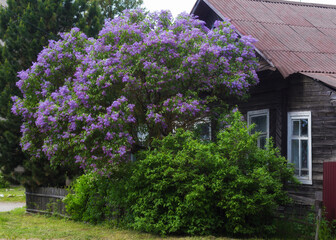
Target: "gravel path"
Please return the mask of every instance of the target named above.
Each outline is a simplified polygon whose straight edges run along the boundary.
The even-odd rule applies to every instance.
[[[5,212],[13,210],[13,209],[22,207],[26,205],[25,203],[21,202],[0,202],[0,212]]]

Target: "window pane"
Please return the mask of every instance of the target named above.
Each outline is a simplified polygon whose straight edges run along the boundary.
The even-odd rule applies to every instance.
[[[299,175],[298,174],[299,168],[299,140],[292,140],[291,143],[292,143],[291,146],[291,155],[292,163],[294,163],[295,170],[295,174]]]
[[[301,170],[301,177],[308,177],[308,170]]]
[[[255,124],[255,128],[252,131],[252,133],[256,132],[260,132],[265,133],[267,132],[267,117],[268,116],[265,115],[261,116],[251,117],[251,124]]]
[[[309,171],[304,171],[308,169],[308,140],[301,140],[301,166],[302,170],[301,172],[301,176],[307,176],[308,172]]]
[[[264,149],[265,149],[266,143],[266,135],[261,135],[263,136],[259,136],[258,143],[258,147]]]
[[[294,121],[293,122],[293,134],[292,132],[293,136],[299,136],[300,121],[301,120],[296,120]]]
[[[141,144],[144,144],[147,139],[147,138],[149,134],[148,132],[142,132],[138,131],[137,134],[138,139]]]
[[[196,135],[202,140],[206,141],[210,141],[211,139],[210,140],[211,135],[210,130],[211,128],[210,123],[197,123],[195,129]]]
[[[300,119],[301,131],[301,136],[308,136],[308,119],[302,119],[301,121]]]

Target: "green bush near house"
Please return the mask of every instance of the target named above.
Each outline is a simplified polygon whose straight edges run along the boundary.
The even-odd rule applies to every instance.
[[[96,224],[106,221],[112,221],[117,222],[123,221],[124,217],[123,210],[127,208],[126,197],[125,181],[128,180],[128,176],[131,172],[128,167],[132,167],[128,164],[124,164],[119,166],[118,170],[112,173],[110,177],[102,176],[96,173],[88,173],[76,179],[76,180],[69,190],[69,194],[65,197],[64,201],[66,205],[66,210],[72,219]]]
[[[242,119],[240,113],[235,112],[230,120],[226,119],[228,126],[218,133],[216,142],[204,142],[195,138],[193,133],[179,129],[174,135],[169,135],[161,140],[155,140],[149,150],[139,152],[136,162],[123,166],[118,174],[111,174],[109,179],[93,174],[89,174],[80,178],[72,188],[73,193],[68,196],[66,202],[69,212],[74,219],[95,222],[107,220],[119,220],[134,229],[163,235],[172,234],[205,235],[222,233],[232,235],[265,235],[275,231],[274,214],[279,204],[284,204],[290,201],[284,188],[289,181],[294,181],[292,168],[288,167],[287,162],[270,143],[265,150],[257,147],[257,135],[250,135],[250,129]]]

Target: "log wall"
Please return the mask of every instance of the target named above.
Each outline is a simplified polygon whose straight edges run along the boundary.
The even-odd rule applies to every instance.
[[[278,72],[269,72],[267,71],[259,76],[260,82],[257,86],[251,89],[250,96],[245,102],[241,102],[237,103],[240,111],[244,114],[245,119],[248,111],[258,110],[265,109],[269,109],[270,115],[270,136],[273,139],[275,146],[279,148],[282,155],[286,155],[287,148],[285,138],[286,140],[286,99],[285,92],[287,87],[286,82]]]
[[[336,161],[336,109],[333,103],[332,97],[336,92],[322,83],[305,76],[301,75],[290,80],[288,90],[288,106],[287,111],[311,111],[312,123],[312,178],[313,182],[312,185],[301,185],[295,192],[297,195],[313,199],[323,191],[323,162],[332,161]]]
[[[251,95],[247,102],[238,102],[239,110],[246,116],[247,111],[265,109],[269,109],[270,113],[270,135],[283,156],[287,157],[287,113],[295,111],[311,111],[312,121],[312,185],[301,184],[298,188],[290,190],[290,193],[297,198],[300,203],[310,205],[314,204],[315,200],[321,200],[321,196],[323,189],[323,162],[328,161],[336,161],[336,108],[334,99],[336,94],[335,90],[332,89],[322,83],[303,75],[297,74],[288,79],[284,79],[276,72],[265,72],[260,75],[260,84],[251,91]]]

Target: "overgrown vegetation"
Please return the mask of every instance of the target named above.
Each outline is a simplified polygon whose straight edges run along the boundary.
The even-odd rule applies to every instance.
[[[326,218],[325,214],[322,214],[322,219],[318,222],[315,210],[312,206],[312,209],[305,212],[303,216],[301,211],[301,217],[295,210],[292,212],[287,212],[286,214],[282,215],[275,220],[276,231],[273,236],[282,239],[294,239],[292,240],[301,239],[315,239],[316,231],[316,227],[319,223],[318,236],[318,240],[327,240],[336,239],[336,220],[330,222]]]
[[[228,21],[216,21],[213,29],[208,29],[205,24],[194,16],[183,14],[174,19],[168,10],[157,13],[149,13],[139,10],[126,11],[117,18],[106,21],[97,39],[88,37],[76,27],[69,32],[61,35],[62,39],[58,41],[50,41],[48,46],[38,55],[37,62],[26,70],[19,73],[20,80],[16,83],[24,97],[13,97],[14,104],[12,111],[23,118],[21,144],[24,151],[31,156],[31,162],[49,159],[54,165],[67,163],[71,166],[79,166],[108,176],[116,164],[128,159],[129,154],[150,145],[153,139],[166,136],[178,127],[190,128],[198,121],[213,114],[213,110],[226,107],[228,98],[243,98],[250,87],[258,82],[256,71],[257,63],[253,45],[254,39],[249,36],[237,36],[235,29]]]
[[[0,6],[0,38],[4,44],[0,44],[0,162],[0,167],[7,179],[29,186],[55,186],[64,185],[65,181],[65,175],[74,175],[73,171],[69,171],[69,166],[65,167],[50,167],[50,162],[45,158],[35,159],[29,160],[30,156],[23,154],[19,143],[19,139],[24,128],[20,132],[21,118],[14,116],[11,112],[12,103],[11,99],[12,95],[23,96],[15,84],[18,80],[17,73],[22,70],[27,68],[37,61],[37,55],[50,40],[56,40],[60,39],[59,32],[68,31],[75,26],[81,28],[81,30],[89,36],[97,36],[104,21],[104,16],[102,13],[102,6],[104,9],[104,13],[112,18],[116,15],[120,14],[124,9],[140,6],[142,0],[111,0],[105,1],[70,0],[50,0],[46,1],[36,0],[27,1],[13,0],[2,1],[7,3],[6,7]],[[18,166],[23,166],[26,171],[19,173],[13,170]]]
[[[100,175],[96,173],[90,173],[80,176],[71,188],[68,194],[64,200],[66,204],[66,208],[72,219],[82,221],[93,223],[101,223],[107,220],[107,221],[112,222],[120,227],[124,217],[124,211],[127,207],[126,200],[126,187],[125,183],[131,171],[126,171],[127,164],[122,167],[120,167],[118,171],[109,178]],[[123,172],[126,174],[118,174]],[[125,171],[121,171],[123,168]]]
[[[275,231],[274,214],[279,204],[286,204],[289,200],[284,189],[284,184],[289,181],[293,181],[293,170],[287,166],[286,158],[280,157],[276,149],[270,143],[265,151],[256,146],[257,134],[250,135],[250,129],[242,119],[240,113],[236,112],[228,123],[229,126],[220,132],[215,143],[204,142],[194,138],[191,132],[180,129],[161,140],[154,141],[151,149],[138,153],[136,162],[120,168],[122,172],[111,175],[109,179],[92,173],[81,177],[73,186],[72,193],[66,199],[68,210],[74,219],[93,222],[111,221],[124,223],[133,229],[165,235],[172,234],[206,235],[219,233],[239,235],[262,235],[269,234]]]
[[[320,222],[318,237],[319,237],[319,240],[323,240],[336,239],[336,220],[330,221],[327,220],[326,216],[325,211],[323,211],[322,218]]]
[[[0,172],[0,190],[1,188],[5,188],[9,187],[9,183],[4,177],[1,171]]]

